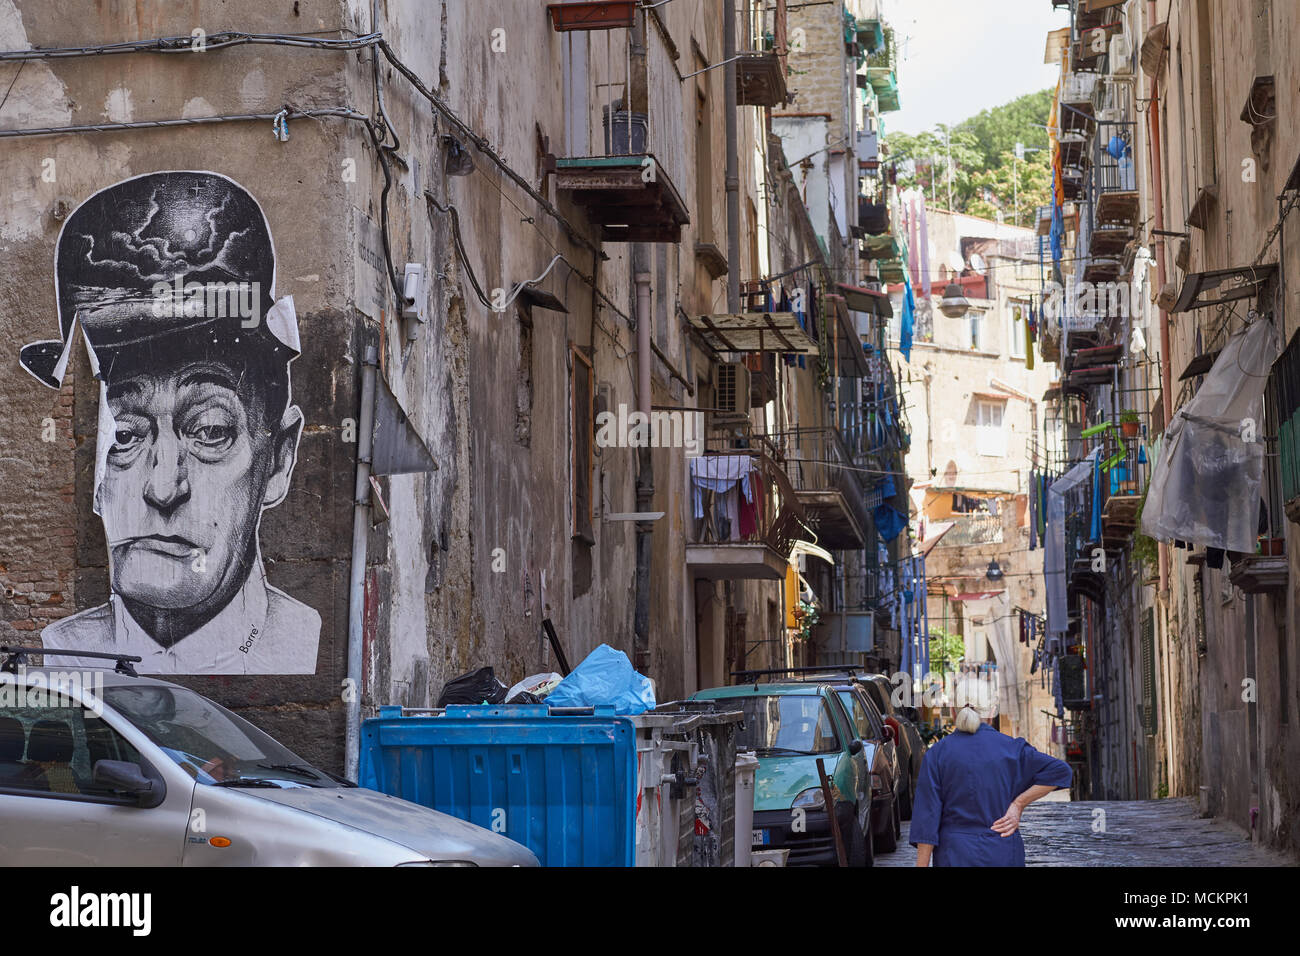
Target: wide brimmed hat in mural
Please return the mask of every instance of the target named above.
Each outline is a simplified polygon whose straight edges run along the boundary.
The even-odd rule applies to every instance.
[[[119,182],[90,196],[67,218],[57,241],[55,276],[61,339],[30,343],[21,349],[20,365],[53,389],[61,386],[78,326],[87,345],[94,374],[110,380],[117,361],[174,353],[178,348],[287,364],[300,352],[292,297],[274,300],[275,262],[269,226],[259,205],[247,191],[226,176],[201,171],[162,171]]]

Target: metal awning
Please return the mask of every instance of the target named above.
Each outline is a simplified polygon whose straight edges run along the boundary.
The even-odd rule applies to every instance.
[[[811,355],[819,355],[818,343],[801,324],[794,312],[744,312],[690,316],[689,321],[710,347],[719,352],[756,352],[765,351]]]
[[[885,318],[893,317],[892,304],[887,293],[841,283],[836,285],[837,292],[843,296],[848,308],[853,311],[866,312]]]
[[[1200,354],[1191,359],[1179,377],[1178,381],[1184,381],[1188,379],[1208,372],[1222,351],[1216,350],[1211,352]]]
[[[866,377],[870,371],[861,339],[858,334],[855,323],[850,316],[845,298],[838,295],[828,294],[823,299],[835,314],[838,333],[830,347],[832,361],[838,360],[838,374],[846,376]]]
[[[1277,271],[1277,264],[1264,264],[1256,266],[1244,266],[1190,274],[1186,276],[1178,300],[1170,311],[1176,313],[1217,305],[1230,301],[1256,296]],[[1205,295],[1226,283],[1230,288],[1216,299]]]

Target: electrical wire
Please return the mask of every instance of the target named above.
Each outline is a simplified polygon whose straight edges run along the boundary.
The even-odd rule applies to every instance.
[[[88,124],[54,127],[11,129],[0,130],[0,138],[103,132],[194,126],[228,122],[275,121],[282,116],[287,119],[335,117],[358,121],[368,125],[372,122],[370,117],[348,107],[331,107],[301,108],[287,106],[279,112],[272,113],[222,114],[214,116],[99,124]]]
[[[353,38],[339,39],[316,38],[301,34],[260,34],[225,31],[198,38],[192,35],[163,37],[109,44],[23,50],[0,51],[0,62],[55,59],[148,52],[165,54],[184,53],[198,53],[250,44],[263,44],[304,48],[329,49],[348,51],[376,45],[383,36],[377,32]]]

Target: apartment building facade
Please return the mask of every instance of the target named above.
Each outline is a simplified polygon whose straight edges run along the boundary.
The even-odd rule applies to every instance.
[[[1204,812],[1233,821],[1267,844],[1297,849],[1296,663],[1293,414],[1295,306],[1285,278],[1296,266],[1286,236],[1299,180],[1294,173],[1300,144],[1281,117],[1298,87],[1288,40],[1297,30],[1297,11],[1286,3],[1140,2],[1071,2],[1071,26],[1048,39],[1062,66],[1054,120],[1059,210],[1043,212],[1065,305],[1044,336],[1045,354],[1059,355],[1063,371],[1058,410],[1065,447],[1055,484],[1064,534],[1055,560],[1063,582],[1049,615],[1074,756],[1097,797],[1198,796]]]
[[[252,719],[323,766],[351,768],[358,722],[380,704],[432,706],[447,679],[486,664],[507,682],[557,666],[543,621],[573,664],[602,642],[626,651],[667,701],[728,680],[732,669],[796,663],[804,619],[789,586],[792,557],[806,569],[828,614],[860,602],[879,566],[863,557],[874,522],[859,472],[834,465],[865,459],[859,397],[888,371],[862,347],[888,308],[833,269],[816,202],[806,202],[769,118],[795,87],[785,4],[607,6],[608,22],[590,20],[590,5],[407,3],[200,4],[196,10],[136,10],[71,21],[40,4],[2,0],[0,72],[12,89],[0,113],[5,181],[15,184],[0,241],[11,267],[0,281],[17,371],[6,382],[2,640],[75,650],[146,651],[147,670],[190,685]],[[226,282],[254,291],[232,315],[207,310],[202,293]],[[207,389],[209,420],[173,427],[185,387]],[[797,556],[821,534],[831,561]]]

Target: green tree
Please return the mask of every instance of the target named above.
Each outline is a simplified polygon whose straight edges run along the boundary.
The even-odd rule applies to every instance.
[[[995,166],[1001,158],[1013,153],[1015,144],[1020,141],[1027,147],[1047,147],[1047,125],[1054,91],[1050,88],[1022,96],[1006,104],[986,110],[958,124],[956,129],[973,135],[987,167]]]
[[[933,130],[916,134],[896,133],[886,136],[886,158],[894,163],[899,188],[921,187],[938,208],[948,207],[949,160],[951,156],[952,210],[982,217],[1030,224],[1035,206],[1049,204],[1051,196],[1051,168],[1045,126],[1050,113],[1052,90],[1025,95],[1007,104],[984,111],[951,127],[936,125]],[[1022,143],[1026,149],[1023,160],[1015,157],[1015,143]]]
[[[929,637],[930,664],[933,669],[939,672],[954,670],[964,659],[965,648],[963,636],[953,634],[941,628],[931,627]]]

